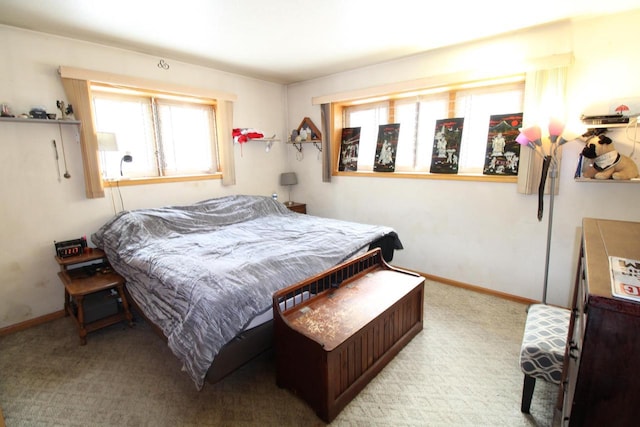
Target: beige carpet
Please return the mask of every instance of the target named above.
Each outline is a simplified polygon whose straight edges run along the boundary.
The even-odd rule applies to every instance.
[[[140,320],[133,329],[118,325],[89,334],[87,346],[80,346],[72,319],[64,318],[0,338],[0,402],[7,427],[26,426],[311,426],[324,424],[304,402],[275,384],[273,353],[269,351],[216,385],[207,384],[199,393],[164,343]],[[519,349],[526,316],[525,305],[433,282],[426,282],[425,328],[340,414],[331,425],[343,426],[550,426],[557,387],[538,380],[529,416],[520,412],[522,377],[518,362]]]

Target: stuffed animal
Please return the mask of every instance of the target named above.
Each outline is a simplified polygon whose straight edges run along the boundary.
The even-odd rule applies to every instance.
[[[603,134],[591,135],[586,134],[582,137],[588,136],[587,143],[582,152],[583,157],[593,160],[591,165],[584,170],[583,176],[587,178],[593,178],[601,180],[611,179],[620,180],[628,180],[639,176],[638,166],[630,157],[620,154],[616,151],[611,139]],[[597,139],[596,143],[588,142],[593,139]]]

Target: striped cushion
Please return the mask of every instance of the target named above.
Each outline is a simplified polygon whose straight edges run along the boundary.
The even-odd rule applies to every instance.
[[[559,384],[561,380],[563,364],[570,314],[570,310],[550,306],[542,304],[535,304],[529,307],[520,355],[520,365],[524,373],[536,378],[541,378],[552,383]]]

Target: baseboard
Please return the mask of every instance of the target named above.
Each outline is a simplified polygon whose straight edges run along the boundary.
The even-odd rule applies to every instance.
[[[427,279],[438,282],[443,284],[465,289],[476,292],[495,296],[504,299],[528,305],[530,304],[539,303],[540,301],[530,299],[494,290],[449,279],[425,273],[413,270],[409,270],[421,275]]]
[[[0,427],[5,427],[4,417],[2,412],[2,408],[0,406]]]
[[[64,317],[65,313],[63,309],[55,312],[28,320],[23,322],[8,326],[0,329],[0,336],[8,335],[13,333],[27,329],[31,327],[39,325],[54,320]],[[0,427],[3,427],[1,423]]]
[[[398,268],[416,273],[421,275],[427,279],[444,284],[498,297],[509,300],[529,305],[535,303],[539,303],[539,301],[529,299],[469,284],[409,269],[399,267]],[[23,322],[5,327],[0,329],[0,336],[6,335],[23,330],[63,317],[65,315],[64,310],[58,311]],[[0,427],[3,427],[1,423]]]

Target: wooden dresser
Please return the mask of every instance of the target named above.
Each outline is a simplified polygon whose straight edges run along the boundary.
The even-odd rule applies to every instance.
[[[379,248],[362,256],[274,294],[274,321],[277,379],[278,386],[290,389],[306,401],[324,421],[331,422],[338,414],[366,385],[423,327],[424,278],[416,274],[395,269],[384,262]]]
[[[608,256],[616,256],[640,261],[640,223],[586,218],[583,221],[583,234],[572,306],[573,313],[570,321],[562,383],[558,400],[561,411],[556,412],[556,420],[562,426],[605,426],[609,427],[638,425],[640,418],[640,303],[612,297],[610,272]]]

